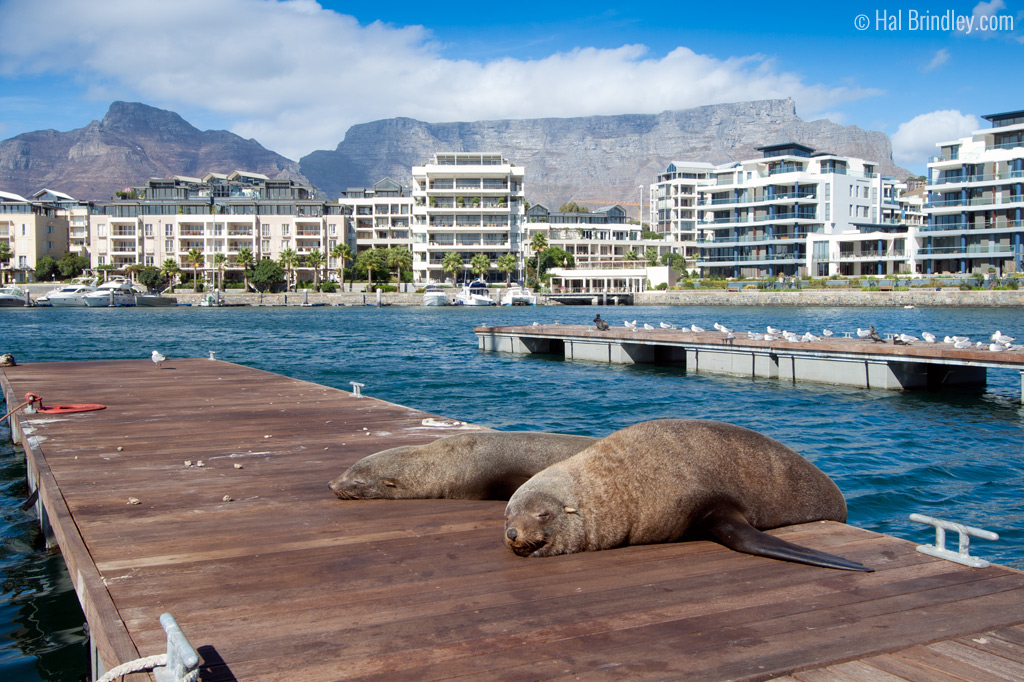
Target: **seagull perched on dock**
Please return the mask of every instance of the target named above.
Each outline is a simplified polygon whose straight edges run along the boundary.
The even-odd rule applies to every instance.
[[[653,330],[656,328],[654,327],[648,323],[644,323],[643,328],[646,330]]]
[[[857,328],[856,335],[860,338],[870,338],[874,329],[873,327],[868,328],[870,329],[865,329]]]
[[[663,322],[659,323],[660,328],[665,329],[674,329],[674,326],[671,324]]]
[[[713,325],[714,329],[723,333],[728,333],[732,330],[719,323],[715,322]]]
[[[935,343],[936,339],[935,335],[929,332],[925,331],[920,334],[926,343]]]
[[[994,342],[989,344],[989,350],[993,352],[998,352],[1005,351],[1010,349],[1010,344],[1003,344]]]
[[[825,328],[827,329],[823,329],[822,334],[826,338],[834,336],[833,335],[833,331],[829,329]]]
[[[810,332],[807,332],[799,339],[803,342],[812,342],[821,341],[820,337],[815,335]]]
[[[771,335],[779,335],[781,332],[781,330],[771,327],[773,326],[768,325],[766,329],[766,332]]]
[[[695,324],[691,324],[690,328],[692,332],[696,333],[705,331],[705,329]]]
[[[749,339],[754,340],[764,340],[766,335],[751,331],[747,332]]]
[[[1000,344],[1004,344],[1008,345],[1015,340],[1015,337],[1010,337],[1002,334],[998,329],[991,337],[990,339],[993,343]]]
[[[912,336],[902,333],[894,338],[899,338],[901,342],[908,345],[919,340],[917,337]]]
[[[624,321],[624,326],[628,329],[630,329],[634,331],[636,330],[637,322],[636,320],[635,320],[631,322],[629,321]]]
[[[960,340],[954,342],[954,348],[959,349],[967,349],[972,347],[971,341],[967,340]]]
[[[156,369],[162,369],[162,363],[166,360],[165,356],[160,353],[156,350],[153,350],[151,356],[152,361],[155,363]]]

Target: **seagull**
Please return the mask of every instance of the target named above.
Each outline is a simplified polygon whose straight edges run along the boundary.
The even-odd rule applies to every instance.
[[[729,331],[725,333],[725,336],[726,340],[730,343],[736,338],[734,332],[733,334],[730,330]]]
[[[1008,350],[1011,346],[1008,344],[1003,344],[994,342],[989,344],[989,350],[993,352],[999,352]]]
[[[636,319],[632,322],[628,321],[624,321],[624,325],[627,329],[636,330]]]
[[[943,340],[943,342],[947,344],[951,344],[955,343],[955,339],[952,337],[948,335],[946,335]]]
[[[539,322],[535,321],[532,324],[532,326],[539,326],[540,324]]]
[[[869,338],[874,342],[885,342],[875,330],[874,326],[869,326]]]
[[[777,340],[778,337],[774,335],[770,334],[764,334],[763,339],[767,341],[772,341]]]
[[[674,329],[674,326],[668,323],[662,322],[659,323],[660,328],[665,329]]]
[[[715,322],[713,326],[716,330],[726,334],[730,332],[732,330],[716,322]]]
[[[160,353],[156,350],[153,350],[151,356],[152,361],[155,363],[156,369],[161,369],[163,361],[166,359],[165,356]]]
[[[653,330],[656,328],[651,325],[647,323],[644,323],[643,328],[646,330]]]
[[[783,330],[782,335],[785,340],[789,342],[797,342],[801,339],[796,334],[785,330]]]
[[[706,331],[705,330],[705,329],[695,324],[691,324],[691,331],[695,333],[702,332]]]
[[[870,338],[872,334],[874,328],[870,327],[869,329],[865,329],[857,328],[856,333],[859,338]]]
[[[951,336],[953,337],[949,337],[953,340],[954,343],[962,341],[969,341],[969,337],[963,336]]]
[[[1009,344],[1016,339],[1002,334],[998,329],[991,337],[991,341],[998,344]]]
[[[773,335],[777,335],[781,333],[781,330],[772,327],[772,326],[768,325],[766,329],[767,333]]]
[[[765,337],[765,335],[751,331],[747,331],[748,338],[752,340],[763,340]]]
[[[936,339],[935,335],[929,332],[925,331],[920,334],[926,343],[935,343]]]
[[[829,329],[825,328],[827,329],[823,329],[822,334],[826,338],[834,336],[833,335],[833,331]]]
[[[911,336],[904,333],[898,334],[898,337],[902,342],[909,345],[914,342],[919,340],[918,337]]]
[[[967,340],[962,340],[954,342],[954,348],[959,349],[964,349],[971,348],[972,344]]]
[[[810,332],[806,332],[801,338],[801,341],[806,342],[812,342],[821,341],[820,337],[815,335]]]

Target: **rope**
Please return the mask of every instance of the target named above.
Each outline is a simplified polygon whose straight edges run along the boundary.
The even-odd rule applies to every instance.
[[[7,419],[16,412],[32,402],[32,400],[27,400],[16,407],[3,416],[3,418],[0,418],[0,424]]]
[[[134,673],[149,671],[158,666],[164,666],[167,662],[167,654],[160,654],[134,660],[117,666],[109,671],[96,681],[99,682],[113,682],[117,678]],[[197,668],[184,674],[181,682],[197,682],[199,679],[200,670]]]

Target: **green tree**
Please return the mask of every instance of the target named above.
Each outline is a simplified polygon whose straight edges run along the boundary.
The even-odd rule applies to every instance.
[[[144,266],[138,270],[137,281],[144,286],[150,291],[158,291],[166,284],[167,280],[161,269],[154,266]]]
[[[470,269],[473,274],[482,279],[490,269],[491,265],[489,258],[485,254],[477,253],[472,256],[470,260]]]
[[[685,259],[681,254],[669,252],[662,255],[661,260],[662,264],[670,267],[674,272],[681,273],[685,268]]]
[[[354,261],[354,255],[351,247],[346,243],[342,242],[335,245],[329,254],[338,261],[338,273],[342,289],[344,286],[346,264]]]
[[[213,255],[212,264],[215,269],[216,275],[218,275],[220,279],[220,288],[224,290],[224,270],[227,262],[227,258],[226,254],[218,252]]]
[[[402,283],[401,274],[403,270],[409,271],[412,269],[413,259],[412,253],[407,249],[403,247],[395,247],[387,249],[387,264],[389,268],[394,268],[396,272],[396,283]]]
[[[314,289],[318,289],[320,280],[320,270],[326,260],[324,254],[318,249],[315,248],[305,255],[305,265],[313,269],[313,281]]]
[[[589,208],[578,205],[574,200],[561,205],[558,212],[563,213],[590,213]]]
[[[89,260],[83,256],[68,252],[58,262],[58,266],[62,278],[69,279],[80,276],[90,265]]]
[[[549,247],[544,251],[544,255],[542,259],[542,263],[545,268],[556,267],[561,267],[570,268],[575,266],[574,255],[559,247]]]
[[[167,282],[172,284],[181,272],[177,262],[172,258],[167,258],[160,267],[160,272],[165,278]]]
[[[658,239],[664,239],[664,234],[653,231],[646,225],[642,227],[641,235],[641,239],[645,240]]]
[[[499,257],[497,261],[497,270],[506,274],[506,286],[509,286],[511,281],[511,273],[515,271],[518,264],[516,255],[512,253],[506,253]]]
[[[236,257],[236,264],[242,268],[243,280],[243,290],[248,291],[249,281],[249,274],[255,262],[255,256],[251,248],[247,247],[240,247]]]
[[[199,282],[198,277],[198,269],[204,265],[205,259],[203,252],[196,248],[191,248],[187,254],[187,260],[189,265],[193,270],[193,284],[194,292],[198,292],[198,286]]]
[[[652,247],[648,247],[644,253],[644,258],[648,263],[649,265],[654,266],[658,264],[660,259],[657,249]]]
[[[367,288],[371,287],[374,273],[385,271],[387,267],[385,251],[376,247],[362,251],[357,255],[355,263],[356,267],[367,275]]]
[[[12,249],[7,241],[0,241],[0,268],[3,268],[4,264],[9,262],[14,255]],[[6,269],[4,269],[3,278],[0,283],[6,284],[6,280],[7,276]]]
[[[638,254],[634,249],[630,249],[623,257],[625,261],[637,261],[641,259]]]
[[[283,268],[276,262],[268,258],[264,258],[257,263],[252,272],[250,280],[254,287],[261,293],[267,291],[284,280],[285,273]]]
[[[535,274],[539,285],[541,277],[542,260],[541,259],[543,251],[548,247],[548,242],[546,236],[541,232],[536,232],[531,239],[531,246],[535,252],[537,262]]]
[[[35,268],[35,277],[37,281],[45,281],[53,279],[59,272],[58,262],[48,255],[45,255],[37,260]]]
[[[292,274],[298,264],[299,260],[298,254],[292,248],[286,248],[281,250],[279,255],[278,262],[287,275],[286,283],[289,290],[292,286],[293,280]]]
[[[443,272],[451,274],[453,278],[453,282],[457,284],[458,280],[458,274],[464,271],[464,261],[461,254],[455,251],[450,251],[443,256],[441,266]]]

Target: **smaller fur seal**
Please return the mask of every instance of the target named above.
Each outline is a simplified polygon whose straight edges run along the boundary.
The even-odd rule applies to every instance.
[[[613,548],[628,545],[672,542],[688,537],[709,537],[736,551],[806,564],[849,570],[872,571],[859,563],[790,543],[760,531],[819,520],[846,521],[846,504],[837,486],[818,468],[783,444],[748,429],[715,421],[669,419],[645,422],[617,431],[583,451],[536,474],[512,495],[505,513],[505,543],[516,555],[536,557]]]
[[[12,353],[6,353],[1,355],[0,356],[0,367],[9,367],[18,366]]]
[[[370,455],[358,461],[338,478],[330,482],[329,487],[340,499],[418,499],[437,498],[460,499],[508,499],[521,484],[538,472],[581,451],[596,442],[597,438],[550,433],[481,431],[445,437],[424,445],[396,447]]]

